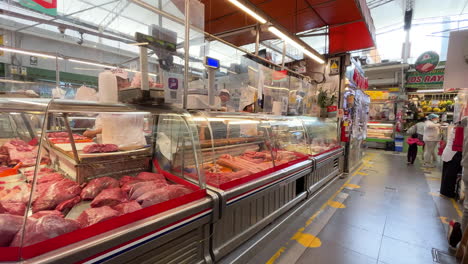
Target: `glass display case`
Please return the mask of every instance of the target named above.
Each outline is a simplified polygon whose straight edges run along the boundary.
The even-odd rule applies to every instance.
[[[197,128],[187,112],[164,107],[139,107],[121,104],[103,104],[80,101],[26,99],[5,99],[0,99],[1,136],[0,160],[0,257],[1,261],[13,261],[37,256],[73,243],[78,242],[200,199],[206,196],[204,178],[201,169],[201,153]],[[190,181],[184,180],[190,176]]]
[[[308,158],[328,151],[339,146],[337,139],[337,124],[336,119],[323,119],[311,117],[291,117],[238,113],[195,112],[192,118],[197,125],[200,136],[206,181],[209,185],[223,189],[227,189],[249,181]]]
[[[295,118],[280,117],[254,114],[236,113],[197,112],[193,114],[192,120],[197,123],[204,162],[203,169],[205,173],[207,184],[223,189],[227,189],[271,173],[275,171],[306,159],[310,151],[308,147],[304,128],[301,121]]]
[[[307,134],[308,142],[310,149],[310,154],[315,155],[319,155],[330,150],[340,146],[338,139],[338,121],[334,118],[328,118],[306,117],[299,117],[303,123]]]
[[[394,123],[392,122],[368,122],[367,127],[367,134],[368,136],[367,141],[372,141],[373,139],[387,141],[393,141],[394,136]]]

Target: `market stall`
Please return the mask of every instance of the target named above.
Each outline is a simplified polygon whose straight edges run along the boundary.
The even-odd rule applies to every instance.
[[[193,119],[199,127],[204,165],[203,169],[206,176],[207,187],[219,196],[220,206],[219,219],[215,220],[211,239],[213,255],[216,261],[229,253],[271,222],[276,218],[307,197],[307,193],[305,184],[307,175],[312,172],[312,161],[308,158],[309,150],[304,129],[300,120],[296,119],[255,114],[200,112],[193,115]]]
[[[343,96],[343,105],[344,115],[341,124],[341,141],[345,143],[345,153],[344,172],[349,173],[353,171],[361,164],[361,160],[363,156],[363,151],[365,147],[365,141],[367,137],[367,126],[369,119],[369,108],[371,101],[369,96],[364,92],[368,87],[367,79],[366,79],[358,61],[351,59],[351,65],[347,67],[345,80],[346,87]]]
[[[215,206],[205,189],[204,178],[200,172],[201,156],[196,128],[184,111],[160,107],[139,107],[120,104],[103,104],[79,101],[27,99],[0,99],[0,111],[2,119],[1,136],[0,227],[2,235],[0,251],[0,261],[25,261],[33,263],[111,262],[116,263],[149,261],[167,263],[171,261],[179,262],[211,262],[208,247],[209,226]]]

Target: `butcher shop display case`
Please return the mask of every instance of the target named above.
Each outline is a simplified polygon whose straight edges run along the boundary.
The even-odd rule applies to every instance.
[[[344,148],[338,143],[338,122],[336,118],[322,118],[301,116],[300,119],[301,119],[307,133],[307,137],[314,163],[314,168],[312,174],[308,176],[307,181],[308,190],[313,193],[329,181],[343,172],[344,156]]]
[[[181,258],[180,250],[193,253],[190,257],[196,262],[202,262],[210,258],[207,239],[211,219],[212,201],[205,189],[204,176],[200,169],[203,165],[197,127],[187,112],[163,106],[136,106],[121,104],[107,104],[79,101],[27,99],[2,99],[0,101],[1,134],[0,193],[0,261],[15,261],[26,260],[34,262],[69,263],[92,260],[103,260],[120,263],[134,259],[138,256],[143,258],[174,259]],[[174,247],[169,242],[181,245]]]
[[[303,125],[299,119],[295,118],[269,116],[259,114],[204,112],[197,112],[192,115],[200,133],[201,150],[204,162],[203,167],[206,176],[207,188],[219,195],[220,211],[219,218],[213,224],[213,233],[211,237],[212,252],[216,262],[244,242],[279,216],[307,197],[307,193],[305,184],[306,178],[312,171],[312,162],[309,158],[306,137]],[[294,148],[288,145],[294,144]]]

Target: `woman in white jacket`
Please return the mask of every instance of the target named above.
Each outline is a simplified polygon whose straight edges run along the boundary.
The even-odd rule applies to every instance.
[[[427,120],[425,123],[423,138],[425,144],[424,155],[424,167],[435,167],[433,163],[436,159],[435,150],[437,144],[440,140],[440,124],[438,124],[439,116],[435,114],[431,114],[427,116]]]

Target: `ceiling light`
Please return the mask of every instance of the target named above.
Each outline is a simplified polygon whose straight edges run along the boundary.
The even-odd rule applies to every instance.
[[[4,46],[0,46],[0,50],[4,51],[9,52],[17,53],[26,55],[35,56],[43,58],[47,58],[54,59],[59,58],[57,59],[63,60],[61,59],[63,58],[52,55],[50,55],[43,53],[29,51],[6,47]]]
[[[68,61],[82,64],[88,65],[101,67],[114,69],[117,68],[117,67],[109,65],[97,63],[86,61],[79,60],[75,59],[68,59]]]
[[[142,42],[138,43],[129,43],[128,45],[138,46],[149,45],[149,42]]]
[[[248,7],[236,0],[229,0],[229,2],[230,2],[248,14],[254,18],[261,23],[264,24],[267,22],[266,20],[257,14],[252,10],[248,8]]]
[[[429,89],[425,90],[418,90],[417,93],[439,93],[444,92],[444,89]]]
[[[284,41],[295,47],[300,50],[305,54],[319,63],[322,64],[324,63],[324,60],[319,57],[311,52],[302,45],[292,39],[283,33],[275,27],[273,26],[271,26],[267,29],[271,32],[280,38]]]

